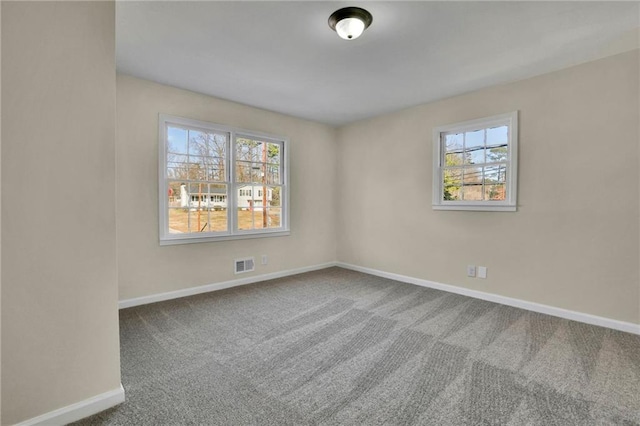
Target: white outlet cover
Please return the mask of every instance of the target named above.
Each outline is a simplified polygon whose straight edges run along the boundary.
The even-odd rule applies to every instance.
[[[475,277],[476,275],[476,267],[473,265],[468,265],[467,268],[467,276],[470,277]]]
[[[486,279],[487,277],[487,267],[481,266],[480,265],[477,269],[477,277],[482,279]]]

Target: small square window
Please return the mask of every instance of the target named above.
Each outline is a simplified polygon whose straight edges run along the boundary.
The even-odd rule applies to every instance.
[[[441,210],[516,211],[517,169],[518,115],[517,111],[511,113],[438,127],[434,129],[433,142],[433,209]]]

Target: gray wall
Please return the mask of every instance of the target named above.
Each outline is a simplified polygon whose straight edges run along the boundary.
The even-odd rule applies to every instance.
[[[118,388],[120,384],[116,270],[115,215],[115,27],[113,2],[2,2],[2,194],[2,424],[13,424]]]
[[[347,263],[634,323],[640,323],[639,249],[638,78],[638,49],[629,52],[515,83],[494,87],[345,126],[338,131],[339,212],[338,217],[338,259]],[[518,212],[495,212],[434,211],[431,207],[432,167],[432,129],[436,126],[520,110]],[[487,266],[490,274],[486,280],[466,278],[466,264]]]
[[[335,224],[336,204],[336,161],[335,130],[328,126],[299,119],[119,74],[117,80],[117,229],[120,300],[177,290],[261,274],[284,271],[332,262],[336,260]],[[290,213],[291,236],[168,246],[158,246],[158,113],[163,113],[289,137],[291,198]],[[233,259],[256,256],[256,271],[236,276],[233,271]],[[268,254],[268,265],[260,265],[261,254]]]

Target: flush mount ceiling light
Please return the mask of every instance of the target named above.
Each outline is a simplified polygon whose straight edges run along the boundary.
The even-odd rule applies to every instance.
[[[348,7],[337,10],[330,16],[328,21],[329,25],[342,39],[351,40],[358,38],[362,34],[365,29],[369,27],[372,22],[372,16],[367,10],[356,7]]]

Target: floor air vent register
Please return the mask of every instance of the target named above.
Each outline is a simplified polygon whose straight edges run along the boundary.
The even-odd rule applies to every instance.
[[[255,267],[255,263],[253,257],[249,258],[241,259],[236,259],[235,262],[235,272],[236,274],[254,271]]]

